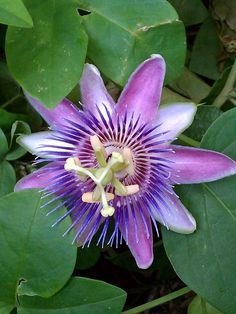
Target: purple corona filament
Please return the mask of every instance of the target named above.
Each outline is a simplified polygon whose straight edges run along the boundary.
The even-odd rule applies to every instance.
[[[158,234],[157,220],[168,229],[182,233],[193,233],[197,227],[193,217],[180,201],[173,189],[174,184],[196,183],[213,181],[236,173],[235,162],[222,154],[206,150],[173,145],[171,142],[191,124],[197,107],[192,103],[178,103],[161,106],[157,112],[165,73],[165,61],[160,55],[154,55],[149,59],[143,62],[131,76],[116,105],[106,90],[98,70],[92,65],[86,64],[80,83],[83,108],[82,111],[65,99],[53,110],[46,109],[36,99],[26,96],[34,108],[43,116],[50,126],[50,131],[20,137],[19,142],[38,157],[35,164],[44,162],[48,164],[18,182],[15,189],[42,188],[45,205],[55,204],[48,216],[52,214],[64,205],[68,211],[53,224],[53,226],[59,223],[69,215],[72,219],[72,223],[64,235],[75,229],[74,242],[81,246],[89,246],[95,235],[100,232],[97,237],[97,244],[118,246],[124,240],[129,247],[139,267],[148,268],[153,261],[152,224]],[[49,195],[54,197],[48,200]]]

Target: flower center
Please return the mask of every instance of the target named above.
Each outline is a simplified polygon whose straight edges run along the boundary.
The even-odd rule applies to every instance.
[[[129,148],[125,147],[122,152],[113,151],[110,158],[107,161],[107,154],[105,149],[98,137],[95,135],[90,137],[90,142],[95,154],[97,160],[100,166],[99,168],[83,168],[80,161],[77,157],[71,157],[66,160],[64,167],[65,170],[75,172],[79,177],[82,180],[89,177],[96,184],[95,191],[83,193],[82,198],[83,202],[92,203],[97,202],[101,202],[103,206],[101,210],[101,215],[104,217],[112,216],[115,211],[114,207],[110,206],[108,202],[114,199],[115,195],[120,196],[126,196],[134,194],[139,191],[139,185],[125,185],[120,182],[119,178],[119,174],[124,171],[131,175],[134,173],[134,165],[131,151]],[[105,191],[105,187],[111,184],[114,188],[114,194]]]

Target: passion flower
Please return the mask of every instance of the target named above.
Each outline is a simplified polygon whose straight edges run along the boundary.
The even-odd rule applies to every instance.
[[[132,75],[120,96],[117,105],[107,92],[97,67],[86,63],[80,83],[83,110],[80,110],[65,98],[54,110],[48,110],[36,100],[27,96],[32,105],[50,125],[50,131],[42,132],[20,137],[19,142],[28,150],[39,157],[38,162],[47,162],[48,164],[17,182],[16,189],[43,188],[44,198],[53,194],[53,198],[44,205],[60,200],[60,205],[56,205],[49,215],[64,205],[68,212],[54,223],[57,224],[70,214],[72,223],[66,234],[73,228],[75,232],[74,240],[80,245],[89,245],[97,231],[101,230],[97,243],[119,246],[123,238],[131,250],[139,268],[148,268],[153,261],[153,253],[152,223],[158,234],[157,220],[167,228],[182,233],[192,233],[196,228],[196,221],[180,201],[173,189],[174,184],[196,183],[213,181],[236,173],[236,163],[221,153],[206,150],[173,145],[170,143],[191,124],[196,110],[195,103],[176,103],[158,108],[165,74],[165,63],[161,55],[155,55],[142,63]],[[109,236],[107,232],[111,221],[113,221],[113,229]]]

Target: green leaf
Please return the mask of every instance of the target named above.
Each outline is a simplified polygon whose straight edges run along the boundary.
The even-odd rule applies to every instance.
[[[235,281],[231,278],[236,272],[236,267],[235,263],[236,257],[236,235],[235,231],[236,225],[236,213],[235,209],[236,199],[235,189],[236,183],[236,176],[232,176],[215,182],[205,184],[197,185],[182,186],[176,189],[178,194],[185,205],[191,211],[197,222],[197,231],[190,235],[182,235],[162,229],[165,248],[173,266],[180,278],[195,292],[221,311],[228,314],[234,314],[236,306],[236,288]],[[235,158],[235,154],[236,132],[235,127],[236,109],[232,109],[219,117],[208,130],[204,136],[201,145],[202,147],[226,153]]]
[[[12,74],[22,87],[32,96],[39,100],[46,106],[52,108],[56,106],[72,89],[78,81],[82,72],[86,53],[87,41],[87,37],[81,24],[81,19],[76,10],[76,7],[73,1],[63,0],[58,1],[50,0],[44,0],[40,1],[34,0],[26,0],[25,2],[34,20],[34,27],[31,29],[23,29],[12,27],[8,28],[6,40],[6,50],[8,65]]]
[[[8,149],[8,144],[7,139],[3,131],[0,128],[0,159],[4,158],[6,154],[7,153],[9,148]]]
[[[190,70],[208,78],[213,79],[218,79],[220,73],[218,68],[217,59],[217,55],[220,49],[220,42],[216,32],[215,25],[212,19],[209,16],[202,25],[196,37],[194,44],[193,49],[190,60]]]
[[[175,234],[175,233],[162,229],[166,251],[175,270],[182,280],[193,290],[207,301],[227,314],[234,314],[236,306],[235,293],[236,295],[236,287],[231,275],[236,273],[236,268],[235,264],[236,256],[236,246],[235,248],[236,235],[235,231],[236,223],[235,209],[236,197],[234,192],[236,184],[236,175],[216,182],[200,185],[183,186],[177,189],[177,193],[184,204],[191,212],[197,221],[197,230],[194,234],[188,235]]]
[[[204,98],[208,95],[211,89],[209,85],[207,84],[201,79],[196,75],[190,71],[186,68],[185,68],[182,74],[178,79],[173,82],[171,82],[170,87],[176,91],[178,93],[188,98],[197,103],[198,103]]]
[[[168,87],[163,87],[161,98],[161,103],[162,105],[177,102],[188,102],[189,100],[189,99],[174,92],[170,89],[166,88]]]
[[[121,289],[101,281],[84,278],[75,277],[69,281],[69,283],[58,293],[49,299],[45,299],[38,297],[20,297],[20,306],[18,310],[18,314],[49,314],[62,314],[66,313],[75,314],[104,314],[109,313],[116,314],[120,314],[126,299],[126,293]]]
[[[18,136],[24,134],[26,135],[31,133],[31,130],[28,124],[23,121],[15,121],[17,122],[13,123],[11,130],[11,143],[12,143],[14,136]]]
[[[198,141],[201,141],[203,137],[207,130],[216,119],[222,114],[221,110],[213,106],[201,105],[202,106],[198,106],[198,109],[193,122],[190,127],[186,130],[184,134]]]
[[[23,0],[0,0],[0,23],[20,27],[24,27],[29,28],[33,27],[33,23],[32,19],[24,5],[22,1]]]
[[[14,306],[12,305],[8,305],[3,302],[0,302],[0,313],[3,314],[8,314],[13,310]]]
[[[212,125],[207,131],[202,140],[201,147],[215,150],[223,153],[227,155],[236,161],[236,122],[235,124],[236,118],[236,107],[226,112],[219,117]]]
[[[190,0],[192,1],[186,0],[168,0],[174,7],[178,13],[181,21],[182,20],[184,22],[185,26],[188,26],[197,24],[202,23],[207,16],[208,12],[206,8],[203,4],[201,0]]]
[[[223,314],[223,313],[219,311],[208,303],[204,301],[201,297],[197,296],[196,296],[190,304],[188,308],[188,314]]]
[[[30,122],[30,117],[24,114],[16,113],[9,112],[4,109],[0,108],[0,128],[1,128],[5,130],[9,130],[14,122],[17,120],[22,120],[28,122]]]
[[[51,229],[52,223],[65,213],[65,209],[61,208],[52,215],[47,217],[46,213],[55,206],[55,203],[41,209],[46,200],[41,199],[41,194],[36,190],[23,190],[23,191],[12,193],[1,198],[0,207],[0,245],[1,249],[0,254],[0,292],[0,301],[10,305],[15,305],[16,299],[16,295],[39,295],[43,297],[49,297],[61,289],[69,278],[73,270],[76,258],[76,247],[71,245],[72,235],[64,238],[62,237],[62,233],[67,229],[70,224],[70,220],[68,217],[56,227]]]
[[[0,163],[0,196],[3,196],[9,193],[13,192],[14,187],[16,182],[16,176],[15,171],[11,164],[8,162],[4,160],[1,162]]]
[[[121,86],[125,85],[129,76],[142,61],[150,57],[151,54],[159,53],[164,57],[167,63],[167,71],[166,82],[169,82],[179,76],[183,68],[185,56],[185,34],[183,24],[178,19],[177,14],[171,5],[165,0],[156,0],[140,1],[137,5],[137,1],[115,0],[116,1],[96,0],[78,0],[79,8],[92,13],[83,16],[84,25],[89,36],[88,56],[106,76]]]
[[[6,156],[6,160],[11,161],[11,160],[15,160],[21,157],[27,152],[24,148],[17,144],[15,140],[14,139],[20,135],[24,134],[26,135],[31,133],[31,130],[29,125],[23,121],[16,121],[12,126],[11,133],[10,146],[10,150],[7,154]]]
[[[95,245],[90,245],[88,249],[87,247],[82,248],[78,248],[77,255],[77,257],[76,268],[79,269],[83,270],[86,269],[93,267],[98,261],[101,255],[101,252],[99,248]]]

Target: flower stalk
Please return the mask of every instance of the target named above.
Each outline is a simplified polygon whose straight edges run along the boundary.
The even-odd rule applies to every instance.
[[[236,60],[235,60],[232,67],[228,77],[225,84],[223,88],[216,98],[212,104],[218,108],[221,108],[229,97],[234,87],[236,79]]]
[[[185,287],[176,291],[154,300],[143,304],[141,305],[126,311],[123,311],[122,314],[135,314],[142,313],[145,311],[155,307],[163,304],[170,301],[182,296],[190,292],[192,290],[188,287]]]

